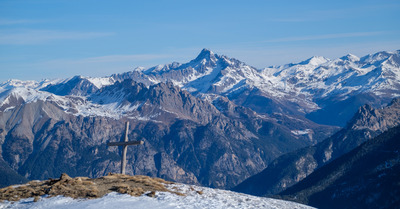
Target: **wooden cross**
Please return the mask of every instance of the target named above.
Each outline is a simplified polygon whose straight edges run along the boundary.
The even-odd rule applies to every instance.
[[[109,146],[123,146],[123,149],[121,163],[121,174],[125,174],[126,161],[126,157],[127,147],[129,145],[140,145],[144,143],[144,141],[128,141],[128,136],[129,122],[128,120],[125,124],[125,134],[124,141],[122,142],[110,142],[106,144]]]

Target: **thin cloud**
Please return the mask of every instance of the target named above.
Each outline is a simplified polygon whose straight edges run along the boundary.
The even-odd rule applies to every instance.
[[[33,64],[33,63],[29,65],[35,66],[41,68],[41,67],[50,68],[58,68],[62,66],[69,68],[81,68],[96,69],[105,67],[108,68],[118,65],[126,66],[127,69],[136,63],[141,63],[157,61],[173,57],[175,55],[169,54],[135,54],[133,55],[111,55],[92,57],[85,58],[79,59],[55,59]]]
[[[288,37],[284,38],[274,39],[263,41],[261,42],[264,43],[273,43],[288,42],[305,41],[322,40],[329,39],[346,38],[363,37],[380,35],[386,33],[382,31],[377,31],[379,32],[366,32],[346,33],[328,34],[320,35],[304,36],[292,37]]]
[[[291,63],[295,63],[303,61],[313,56],[323,56],[332,59],[338,58],[350,53],[360,57],[380,51],[394,51],[399,50],[398,46],[400,46],[400,40],[392,41],[385,41],[381,40],[376,42],[365,42],[343,43],[312,45],[305,46],[303,45],[285,45],[263,46],[244,46],[232,45],[224,47],[221,51],[229,55],[257,68],[264,68],[270,66],[277,66]]]
[[[17,19],[0,19],[0,26],[11,25],[25,24],[29,24],[40,23],[44,21],[38,20],[21,19],[15,20]]]
[[[94,63],[103,63],[124,62],[128,61],[132,62],[145,61],[161,59],[167,58],[171,57],[171,55],[163,54],[137,54],[133,55],[112,55],[93,57],[75,60],[58,60],[54,62],[64,62],[64,64],[75,64]]]
[[[67,31],[45,30],[25,30],[21,31],[14,32],[4,31],[0,31],[0,45],[23,45],[36,44],[40,44],[52,41],[63,40],[75,40],[88,39],[102,37],[106,37],[114,35],[114,33],[94,32],[75,32]]]
[[[92,57],[77,59],[56,59],[33,63],[23,63],[13,67],[24,71],[29,69],[29,72],[35,72],[35,79],[41,79],[45,77],[50,78],[59,78],[77,75],[81,75],[93,77],[98,77],[107,76],[112,74],[126,72],[134,69],[135,67],[142,66],[147,68],[159,64],[167,62],[164,62],[175,55],[171,54],[135,54],[131,55],[112,55]]]
[[[299,18],[271,18],[273,19],[268,19],[269,22],[273,22],[286,23],[295,23],[304,22],[315,21],[315,19]]]

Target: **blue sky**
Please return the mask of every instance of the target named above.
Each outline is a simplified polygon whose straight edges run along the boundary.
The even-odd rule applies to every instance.
[[[183,63],[195,58],[202,48],[207,48],[217,53],[236,58],[258,68],[302,61],[314,55],[319,55],[334,59],[350,53],[361,56],[383,50],[392,51],[400,49],[400,0],[373,0],[299,1],[295,0],[289,1],[250,0],[246,1],[205,0],[201,1],[183,0],[122,1],[80,0],[0,0],[0,83],[9,79],[38,80],[46,78],[65,78],[77,75],[81,75],[94,77],[129,71],[138,66],[149,67],[160,64],[166,64],[175,61]]]

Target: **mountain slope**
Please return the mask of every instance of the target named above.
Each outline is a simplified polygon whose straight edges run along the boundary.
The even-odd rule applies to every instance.
[[[284,198],[306,203],[319,208],[395,208],[399,206],[400,202],[400,180],[399,176],[400,170],[400,126],[397,126],[370,140],[353,150],[319,169],[305,179],[294,186],[280,193]]]
[[[300,149],[290,153],[284,154],[269,164],[268,167],[258,174],[247,179],[232,190],[255,195],[268,195],[275,194],[295,184],[303,179],[320,167],[324,165],[358,146],[364,142],[378,135],[384,131],[400,124],[400,99],[394,99],[391,104],[384,108],[380,109],[375,109],[368,105],[363,106],[348,124],[345,128],[323,141],[313,146]]]
[[[0,158],[0,171],[1,175],[0,182],[0,188],[2,188],[10,185],[11,184],[20,184],[28,182],[28,179],[20,175],[9,166],[4,160]]]

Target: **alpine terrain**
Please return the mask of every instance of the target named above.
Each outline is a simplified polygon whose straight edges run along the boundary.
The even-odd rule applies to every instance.
[[[35,179],[53,178],[65,173],[71,176],[87,176],[93,178],[120,171],[120,149],[116,147],[107,147],[106,143],[122,140],[125,121],[130,121],[129,140],[144,139],[144,145],[128,147],[127,162],[127,174],[140,174],[180,182],[218,188],[233,188],[247,178],[259,173],[278,157],[290,152],[319,143],[327,138],[333,142],[323,161],[328,161],[351,149],[369,137],[384,131],[379,126],[366,137],[346,148],[336,147],[335,141],[352,128],[345,125],[363,104],[370,104],[364,107],[367,111],[387,105],[394,98],[400,96],[400,52],[381,52],[359,58],[351,54],[334,60],[321,57],[314,57],[299,63],[257,69],[238,60],[203,49],[197,57],[187,63],[175,63],[148,68],[138,68],[130,72],[99,78],[77,76],[67,79],[35,81],[10,80],[0,85],[0,167],[9,176],[3,186]],[[330,138],[341,126],[346,128]],[[311,167],[307,173],[319,166],[304,164]],[[302,174],[298,180],[307,176]]]

